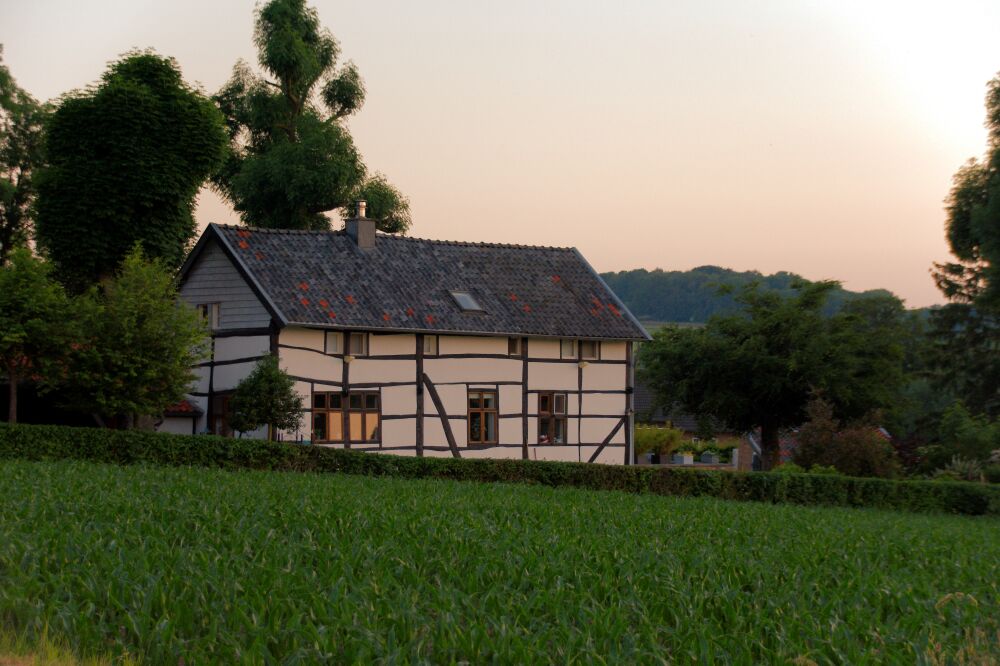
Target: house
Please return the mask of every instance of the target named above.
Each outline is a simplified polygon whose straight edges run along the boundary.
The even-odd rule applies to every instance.
[[[649,335],[576,249],[425,240],[377,233],[359,204],[360,214],[339,231],[260,230],[210,224],[181,268],[180,297],[197,307],[208,320],[212,336],[211,357],[197,368],[198,379],[187,400],[203,414],[196,416],[196,431],[228,435],[227,410],[229,396],[262,355],[275,353],[307,406],[301,429],[281,437],[320,445],[421,456],[542,459],[628,464],[634,461],[632,446],[633,345]]]

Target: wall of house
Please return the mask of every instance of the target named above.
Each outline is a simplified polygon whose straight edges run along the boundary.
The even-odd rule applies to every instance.
[[[282,433],[286,439],[310,440],[314,392],[378,391],[381,405],[381,436],[378,442],[349,444],[351,449],[383,451],[408,455],[453,456],[444,425],[448,424],[461,457],[471,458],[523,458],[526,438],[528,459],[587,462],[596,454],[595,462],[623,464],[628,427],[618,425],[626,414],[627,355],[625,342],[603,341],[600,359],[581,363],[575,358],[560,358],[560,346],[557,340],[530,338],[527,344],[527,358],[507,356],[507,337],[471,336],[438,336],[438,354],[421,354],[421,336],[410,334],[368,334],[368,355],[345,359],[345,338],[332,342],[323,330],[289,327],[280,331],[277,344],[281,366],[296,380],[296,388],[308,409],[300,431]],[[468,395],[474,390],[491,390],[497,393],[498,441],[493,444],[470,444],[468,433]],[[567,440],[561,444],[538,444],[539,393],[552,391],[566,394]],[[420,388],[418,365],[431,382],[443,409],[439,412],[427,386]],[[526,398],[527,416],[522,409]],[[418,416],[422,402],[423,418]]]
[[[212,303],[220,303],[220,329],[242,329],[268,326],[271,319],[268,312],[235,267],[215,241],[211,241],[203,250],[190,270],[180,290],[181,298],[193,305]]]

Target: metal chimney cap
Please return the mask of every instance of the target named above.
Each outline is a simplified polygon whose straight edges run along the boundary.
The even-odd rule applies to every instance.
[[[366,218],[366,211],[367,203],[365,199],[360,199],[356,201],[356,206],[357,218],[362,219]]]

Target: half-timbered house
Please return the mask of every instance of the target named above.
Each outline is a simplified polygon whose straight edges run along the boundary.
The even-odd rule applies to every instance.
[[[198,379],[189,396],[198,432],[228,434],[227,399],[263,354],[277,353],[282,367],[292,376],[307,408],[299,431],[282,433],[284,438],[321,445],[421,456],[492,457],[632,463],[634,345],[649,335],[576,249],[438,241],[380,234],[363,214],[338,231],[263,230],[210,224],[182,267],[180,296],[204,313],[212,333],[211,357],[197,368]]]

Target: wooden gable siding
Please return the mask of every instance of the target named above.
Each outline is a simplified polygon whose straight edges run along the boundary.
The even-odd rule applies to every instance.
[[[193,305],[208,303],[220,303],[220,330],[265,327],[269,325],[271,317],[263,305],[223,251],[216,243],[212,242],[205,248],[188,274],[186,279],[180,290],[181,297]]]

